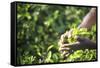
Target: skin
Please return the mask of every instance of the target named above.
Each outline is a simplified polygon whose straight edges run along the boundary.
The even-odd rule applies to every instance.
[[[61,39],[58,44],[59,44],[60,47],[59,50],[63,55],[64,56],[68,55],[67,56],[68,58],[69,54],[73,53],[73,51],[79,50],[82,49],[80,50],[89,49],[96,49],[96,43],[92,41],[87,38],[83,38],[79,37],[75,38],[77,39],[77,42],[69,44],[68,43],[64,43],[64,38],[69,37],[71,37],[71,34],[73,30],[68,31],[70,32],[65,32],[62,36],[61,34],[61,38],[59,39]],[[88,14],[84,17],[82,22],[81,23],[78,27],[80,30],[80,28],[84,28],[91,29],[92,25],[94,25],[96,22],[96,8],[92,8]],[[88,45],[88,46],[87,47],[87,45]],[[65,53],[65,51],[66,51],[66,52]]]
[[[92,26],[93,25],[96,23],[96,8],[92,8],[88,14],[86,15],[81,23],[78,28],[85,28],[90,29]]]

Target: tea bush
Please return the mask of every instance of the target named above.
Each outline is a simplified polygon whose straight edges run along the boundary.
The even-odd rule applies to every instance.
[[[70,6],[56,5],[52,5],[48,6],[48,5],[35,4],[31,4],[17,3],[17,21],[16,25],[17,29],[17,64],[21,65],[28,64],[33,64],[50,63],[54,63],[63,62],[66,60],[61,59],[61,53],[60,55],[58,48],[59,50],[58,41],[62,33],[63,34],[66,30],[70,30],[73,25],[77,25],[78,26],[82,20],[84,16],[88,13],[91,8],[92,7],[86,7]],[[97,38],[93,36],[95,35],[95,34],[91,37],[95,38]],[[82,59],[83,59],[85,55],[81,58]],[[71,59],[73,60],[74,55]],[[89,59],[92,57],[89,56],[87,57],[90,57]],[[75,61],[77,60],[75,59],[74,59]],[[86,52],[88,52],[87,50]],[[92,52],[91,53],[92,55]]]

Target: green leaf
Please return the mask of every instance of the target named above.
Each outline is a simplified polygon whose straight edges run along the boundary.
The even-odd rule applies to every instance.
[[[47,55],[46,62],[50,62],[51,57],[52,53],[50,50]]]
[[[54,45],[50,45],[47,49],[48,52],[52,47],[53,49]]]

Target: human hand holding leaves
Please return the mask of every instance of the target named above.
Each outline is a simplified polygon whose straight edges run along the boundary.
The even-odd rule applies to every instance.
[[[70,31],[70,32],[67,32],[62,35],[62,34],[59,42],[59,50],[61,52],[62,56],[67,57],[71,54],[77,50],[84,50],[84,49],[96,49],[96,43],[95,43],[88,38],[85,37],[80,37],[88,34],[90,33],[86,32],[86,29],[84,30],[84,29],[82,29],[80,31],[77,30],[76,32],[74,31],[74,33],[73,33],[73,30]],[[70,37],[68,36],[70,34]],[[84,32],[82,32],[83,30]],[[79,35],[78,37],[77,35]],[[66,40],[67,37],[67,40]],[[81,32],[79,33],[79,32]],[[74,29],[75,30],[75,29]],[[75,33],[76,33],[76,34]]]

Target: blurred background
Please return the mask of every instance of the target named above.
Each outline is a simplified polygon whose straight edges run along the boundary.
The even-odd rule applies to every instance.
[[[78,26],[81,22],[84,16],[88,13],[91,8],[92,7],[85,7],[71,6],[55,5],[51,5],[33,4],[29,4],[17,3],[17,35],[17,64],[21,65],[26,64],[34,64],[49,63],[53,63],[64,62],[66,61],[62,59],[61,60],[61,55],[59,51],[57,50],[59,49],[58,42],[60,37],[64,32],[69,30],[74,26]],[[95,57],[97,56],[90,57],[91,55],[86,58],[85,61],[89,59],[89,60],[97,58]],[[94,54],[94,51],[92,51],[90,52]],[[71,61],[67,61],[65,62],[70,62]],[[96,28],[94,28],[95,30],[96,32]],[[74,61],[78,61],[76,60],[74,59]],[[90,53],[89,51],[88,53]]]

